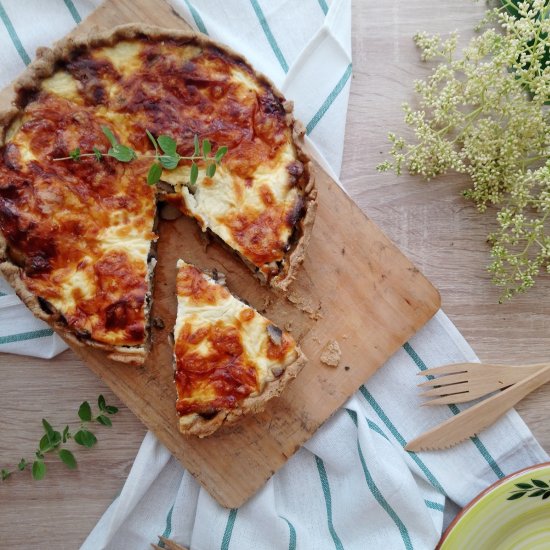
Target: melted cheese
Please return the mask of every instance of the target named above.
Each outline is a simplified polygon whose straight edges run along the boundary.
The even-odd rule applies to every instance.
[[[269,320],[230,294],[226,288],[215,282],[193,266],[179,260],[177,292],[178,305],[176,323],[174,328],[176,373],[181,413],[186,415],[224,406],[220,401],[221,397],[236,398],[227,408],[235,407],[245,397],[253,397],[262,393],[267,383],[281,375],[283,369],[297,358],[296,344],[289,334],[281,332],[281,341],[278,346],[271,340],[268,329],[277,330]],[[223,378],[228,375],[238,379],[239,369],[244,370],[249,367],[253,369],[255,378],[255,387],[250,386],[246,395],[240,393],[232,394],[231,389],[221,396],[216,390],[218,382],[209,377]],[[222,334],[230,334],[233,338],[227,346]],[[198,371],[196,364],[203,364],[208,372]],[[231,374],[221,375],[219,370],[228,368]],[[181,383],[182,372],[187,383]],[[222,346],[225,353],[218,353]],[[212,338],[213,332],[219,338]]]
[[[206,178],[202,163],[197,185],[189,186],[190,161],[182,161],[176,170],[163,172],[162,179],[175,185],[181,194],[185,212],[197,219],[203,230],[210,229],[267,277],[280,271],[301,207],[302,193],[299,181],[303,170],[292,141],[292,131],[279,97],[247,65],[215,47],[167,40],[123,40],[112,46],[75,53],[44,81],[8,129],[0,163],[0,226],[14,260],[21,266],[23,280],[29,290],[60,313],[70,329],[83,338],[114,345],[143,346],[145,338],[148,273],[147,257],[154,235],[155,189],[145,183],[150,160],[140,160],[125,164],[105,157],[100,164],[91,156],[77,162],[56,160],[78,147],[82,153],[90,153],[95,146],[105,153],[110,146],[101,128],[108,125],[120,141],[145,154],[153,151],[144,131],[172,136],[177,142],[180,156],[192,155],[194,135],[211,140],[213,151],[224,144],[230,150],[213,178]],[[267,379],[269,367],[259,364],[260,387]],[[198,351],[207,354],[204,344]]]

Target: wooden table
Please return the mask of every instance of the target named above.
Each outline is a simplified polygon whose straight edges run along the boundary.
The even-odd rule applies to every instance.
[[[544,362],[550,347],[550,278],[540,282],[526,295],[504,305],[498,305],[498,291],[492,285],[484,267],[488,261],[488,248],[484,239],[494,226],[494,212],[481,215],[459,195],[469,182],[463,177],[445,177],[427,184],[409,176],[379,175],[374,168],[388,149],[385,137],[389,129],[400,133],[404,128],[400,104],[411,98],[412,80],[427,75],[428,69],[419,59],[411,37],[418,30],[449,32],[457,29],[465,42],[483,11],[482,3],[474,4],[466,0],[353,0],[353,46],[354,68],[347,124],[342,180],[351,195],[433,282],[441,292],[444,309],[484,361],[521,362]],[[1,402],[0,467],[16,464],[21,456],[31,457],[42,431],[40,420],[43,416],[59,426],[74,418],[79,405],[84,399],[95,400],[100,393],[121,408],[112,428],[97,429],[99,442],[94,450],[78,452],[79,469],[70,473],[61,465],[52,465],[44,481],[32,482],[25,474],[0,486],[0,538],[3,547],[72,549],[78,547],[122,487],[144,435],[145,428],[71,352],[67,351],[51,361],[0,354]],[[545,449],[550,452],[550,385],[521,402],[518,409]]]

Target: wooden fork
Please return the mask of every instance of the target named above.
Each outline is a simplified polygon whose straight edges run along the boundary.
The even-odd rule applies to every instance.
[[[495,391],[504,389],[537,373],[549,367],[550,363],[516,366],[483,364],[479,363],[459,363],[451,365],[447,365],[422,371],[418,375],[434,377],[418,386],[432,388],[422,393],[421,397],[437,397],[422,404],[424,405],[432,405],[453,404],[465,402],[482,397]]]

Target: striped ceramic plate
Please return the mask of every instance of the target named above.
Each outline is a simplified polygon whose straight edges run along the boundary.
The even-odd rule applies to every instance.
[[[527,468],[504,478],[491,486],[479,495],[461,511],[445,532],[437,548],[441,550],[469,549],[484,550],[550,550],[550,462]]]

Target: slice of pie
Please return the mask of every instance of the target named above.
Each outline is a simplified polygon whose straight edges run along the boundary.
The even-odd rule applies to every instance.
[[[246,414],[262,410],[269,399],[280,394],[287,383],[296,376],[304,364],[305,358],[293,338],[255,310],[233,296],[225,286],[191,265],[179,259],[177,278],[177,316],[174,332],[174,347],[175,379],[178,397],[176,407],[179,418],[179,429],[184,434],[202,437],[210,435],[222,426],[234,422]]]
[[[60,42],[53,50],[43,49],[16,85],[15,109],[0,116],[0,269],[33,312],[74,343],[106,349],[113,359],[141,364],[147,352],[150,301],[154,262],[156,202],[161,196],[161,186],[149,187],[145,181],[152,158],[120,162],[105,155],[110,145],[103,128],[108,128],[119,142],[143,155],[155,154],[146,132],[154,136],[167,135],[176,141],[179,155],[193,156],[195,138],[211,142],[213,152],[224,145],[229,150],[214,176],[207,177],[204,163],[199,162],[199,178],[192,184],[190,160],[162,172],[162,197],[179,198],[179,207],[242,258],[262,281],[285,290],[303,257],[315,213],[315,193],[309,160],[302,150],[303,130],[293,119],[291,106],[267,79],[255,72],[241,56],[214,42],[194,34],[131,24],[79,41],[71,39]],[[61,160],[77,149],[81,160]],[[91,151],[105,154],[98,161]]]

